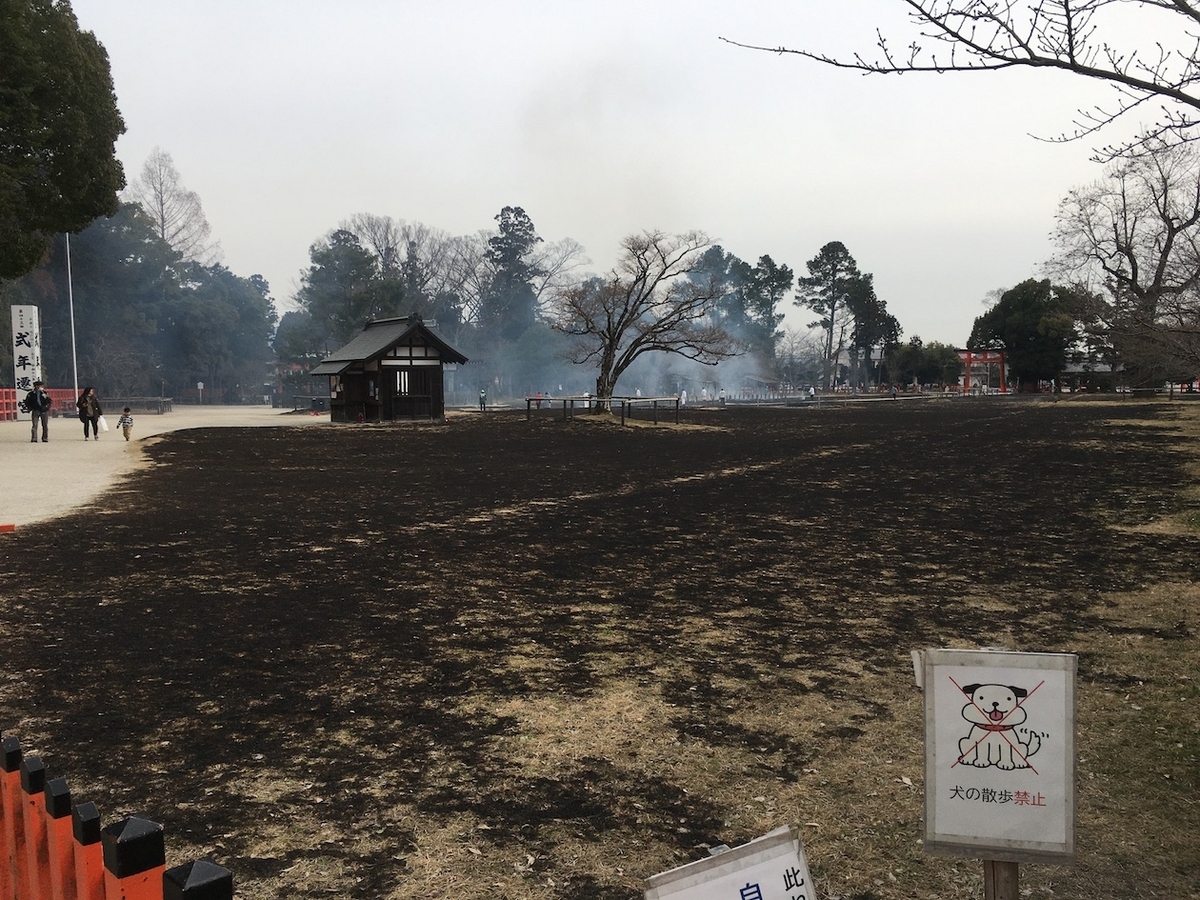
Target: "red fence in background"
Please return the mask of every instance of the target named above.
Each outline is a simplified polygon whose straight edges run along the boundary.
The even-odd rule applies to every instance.
[[[28,414],[20,412],[18,403],[24,400],[28,391],[20,391],[10,388],[0,388],[0,421],[13,421]],[[52,415],[64,417],[73,417],[77,415],[76,403],[77,397],[72,389],[51,389],[46,390],[53,400]]]
[[[10,900],[233,900],[232,874],[221,866],[202,860],[166,869],[163,826],[136,816],[101,828],[100,814],[92,802],[73,805],[66,778],[47,779],[45,767],[37,756],[24,757],[17,737],[3,737],[0,759],[0,897]]]

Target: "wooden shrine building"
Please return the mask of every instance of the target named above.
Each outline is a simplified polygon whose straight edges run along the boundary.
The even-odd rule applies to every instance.
[[[370,321],[361,333],[347,344],[327,357],[308,374],[328,378],[331,422],[374,422],[416,419],[443,419],[445,414],[443,370],[467,363],[467,358],[449,345],[418,317],[414,316]]]

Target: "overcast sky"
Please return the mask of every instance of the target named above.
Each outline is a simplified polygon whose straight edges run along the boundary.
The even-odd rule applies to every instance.
[[[198,193],[227,265],[238,275],[263,274],[281,311],[288,309],[312,244],[352,214],[369,211],[466,235],[495,226],[494,217],[504,205],[522,206],[546,240],[573,238],[586,248],[594,272],[611,267],[622,236],[648,229],[705,231],[727,250],[752,263],[765,253],[805,275],[805,264],[830,240],[844,242],[909,336],[963,346],[986,293],[1033,276],[1050,253],[1055,207],[1068,190],[1100,176],[1089,145],[1039,142],[1069,129],[1077,109],[1107,100],[1106,89],[1061,75],[1027,72],[939,76],[865,77],[802,59],[739,49],[718,39],[826,50],[871,49],[876,24],[904,23],[898,0],[341,0],[72,0],[78,20],[106,46],[127,131],[116,148],[131,180],[156,145],[171,154],[185,185]],[[806,325],[814,317],[787,299],[788,325]]]

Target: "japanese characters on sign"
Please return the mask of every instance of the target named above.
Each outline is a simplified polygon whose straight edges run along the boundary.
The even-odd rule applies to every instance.
[[[38,307],[12,305],[11,313],[13,348],[14,384],[19,395],[32,390],[34,381],[42,378],[41,334]]]
[[[800,840],[788,827],[784,826],[748,843],[647,879],[646,900],[793,900],[816,900],[816,894]]]
[[[927,650],[922,657],[925,698],[925,850],[930,853],[971,856],[1006,861],[1070,861],[1074,859],[1075,792],[1074,684],[1077,660],[1074,655],[995,651]]]

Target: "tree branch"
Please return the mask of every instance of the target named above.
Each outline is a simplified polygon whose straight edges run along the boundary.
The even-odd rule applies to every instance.
[[[1112,85],[1119,92],[1115,109],[1083,112],[1074,133],[1058,140],[1076,140],[1093,134],[1149,100],[1163,101],[1165,120],[1143,132],[1141,137],[1122,148],[1103,150],[1107,158],[1141,145],[1148,138],[1174,134],[1184,139],[1199,119],[1185,110],[1200,110],[1200,40],[1192,29],[1200,22],[1200,4],[1189,0],[903,0],[916,32],[903,57],[894,55],[888,36],[876,30],[876,55],[833,56],[813,50],[766,46],[720,37],[723,42],[745,49],[798,56],[830,66],[875,75],[918,73],[992,72],[1016,67],[1057,70]],[[1105,9],[1130,6],[1161,11],[1164,16],[1177,16],[1173,43],[1157,42],[1148,58],[1102,37],[1098,14]],[[949,47],[948,57],[940,57],[921,41]],[[1109,28],[1119,33],[1119,24],[1109,23]]]

